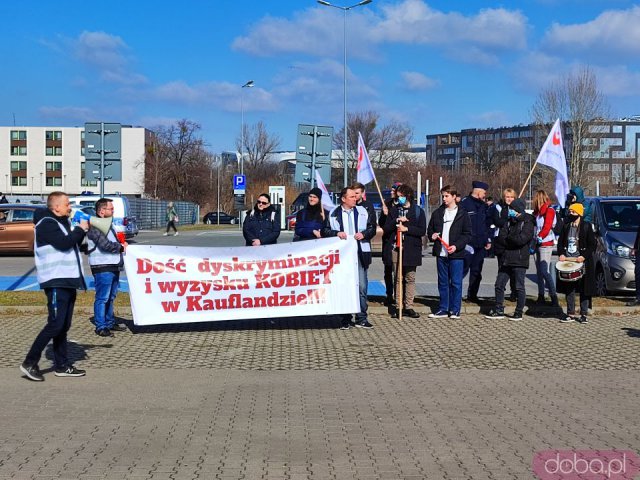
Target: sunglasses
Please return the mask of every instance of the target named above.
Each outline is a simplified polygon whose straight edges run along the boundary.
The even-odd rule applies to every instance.
[[[268,202],[258,200],[257,203],[259,205],[269,205],[270,202],[266,201]]]

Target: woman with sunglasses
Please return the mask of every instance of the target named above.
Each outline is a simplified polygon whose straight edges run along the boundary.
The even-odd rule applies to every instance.
[[[269,195],[264,193],[259,195],[256,203],[253,209],[249,212],[244,221],[243,229],[243,233],[247,246],[258,246],[263,245],[276,244],[280,233],[280,220],[275,209],[271,204]]]
[[[310,190],[306,207],[299,211],[296,216],[295,233],[293,241],[300,241],[321,238],[321,231],[328,216],[329,212],[324,209],[321,204],[322,192],[320,188],[315,187]]]

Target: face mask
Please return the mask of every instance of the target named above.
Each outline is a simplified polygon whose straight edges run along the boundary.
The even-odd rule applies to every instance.
[[[516,218],[517,216],[517,212],[514,210],[513,209],[509,209],[508,212],[508,217],[511,218]]]
[[[569,216],[569,220],[572,222],[576,221],[579,217],[579,215],[572,214],[570,215]]]
[[[402,197],[398,197],[398,201],[399,205],[405,205],[406,203],[406,197],[404,197],[400,196]]]

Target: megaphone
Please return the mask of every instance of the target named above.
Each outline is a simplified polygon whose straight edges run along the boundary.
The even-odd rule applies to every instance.
[[[91,216],[85,213],[80,210],[76,211],[71,220],[72,226],[77,226],[80,222],[84,220],[89,222],[91,226],[96,228],[106,236],[110,230],[112,222],[112,218],[106,218]]]
[[[106,218],[91,216],[89,220],[90,225],[96,228],[106,236],[111,228],[112,222],[112,217]]]

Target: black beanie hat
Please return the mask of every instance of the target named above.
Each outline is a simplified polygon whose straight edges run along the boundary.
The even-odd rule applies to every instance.
[[[314,195],[318,197],[320,200],[322,197],[322,190],[316,186],[309,191],[309,195]]]

